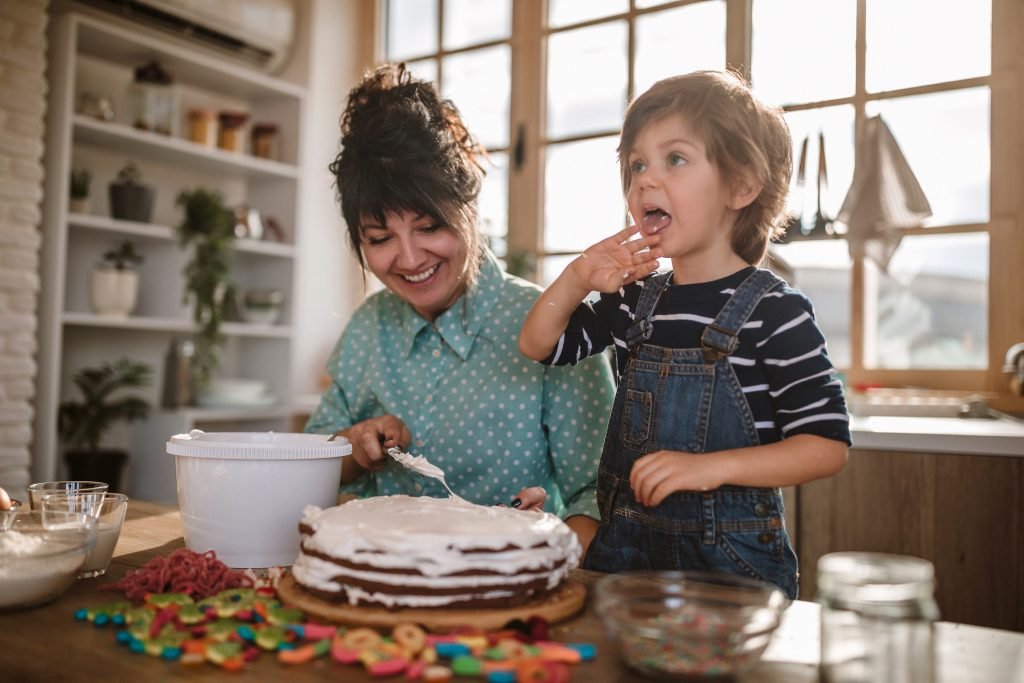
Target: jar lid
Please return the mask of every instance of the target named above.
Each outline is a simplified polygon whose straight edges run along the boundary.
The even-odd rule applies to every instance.
[[[299,460],[333,458],[349,455],[352,450],[350,442],[341,436],[329,442],[326,434],[259,432],[232,432],[210,433],[195,429],[187,433],[172,436],[166,445],[166,451],[169,455],[235,460]]]
[[[923,596],[931,596],[934,588],[934,567],[932,563],[921,558],[891,554],[864,552],[839,552],[823,555],[818,562],[818,577],[817,586],[819,593],[835,595],[847,600],[879,604],[889,604],[913,601]]]

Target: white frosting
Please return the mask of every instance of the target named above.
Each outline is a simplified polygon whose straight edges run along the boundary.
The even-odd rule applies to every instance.
[[[386,496],[357,500],[324,510],[308,505],[301,522],[314,532],[303,540],[303,549],[368,567],[382,569],[418,569],[423,575],[398,574],[370,569],[350,569],[301,552],[291,570],[300,584],[336,593],[345,588],[349,603],[370,600],[391,606],[439,607],[460,597],[401,595],[401,586],[421,586],[464,589],[465,598],[507,597],[515,594],[514,586],[545,577],[547,589],[555,588],[577,564],[582,550],[574,533],[557,516],[547,513],[475,505],[461,499],[399,496]],[[396,592],[387,595],[366,593],[347,585],[346,577],[393,585]],[[483,576],[452,576],[460,572],[498,572]]]
[[[397,448],[393,447],[387,450],[388,455],[408,469],[427,477],[439,480],[452,497],[461,500],[465,500],[456,495],[448,485],[445,479],[445,474],[443,470],[437,466],[429,462],[425,456],[414,456]]]

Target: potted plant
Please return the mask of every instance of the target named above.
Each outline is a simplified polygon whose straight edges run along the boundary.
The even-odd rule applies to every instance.
[[[81,213],[89,213],[89,208],[90,184],[92,179],[91,172],[87,169],[79,169],[70,171],[70,180],[69,191],[70,197],[69,206],[70,212]]]
[[[205,385],[218,362],[218,350],[225,342],[219,329],[235,299],[235,289],[231,275],[231,257],[235,244],[234,212],[226,207],[220,192],[200,188],[181,192],[175,203],[184,210],[184,219],[178,227],[179,244],[184,247],[192,246],[192,258],[184,268],[185,284],[183,302],[192,305],[194,322],[197,326],[194,352],[191,363],[197,390]]]
[[[150,221],[155,197],[155,189],[141,182],[141,170],[132,162],[128,162],[118,173],[116,180],[108,185],[111,215],[116,219],[147,223]]]
[[[127,317],[134,309],[137,301],[138,287],[138,272],[134,269],[143,262],[144,257],[136,251],[132,241],[124,240],[116,247],[105,252],[101,261],[91,272],[90,287],[91,300],[94,310],[101,315],[113,317]]]
[[[152,374],[150,366],[121,356],[117,361],[104,363],[100,366],[81,368],[72,379],[83,399],[62,402],[59,409],[58,432],[66,448],[64,455],[69,479],[103,481],[109,483],[111,491],[120,491],[121,475],[129,455],[122,449],[101,448],[102,439],[108,430],[118,421],[130,422],[146,418],[150,408],[149,402],[138,396],[114,395],[125,389],[150,385]]]

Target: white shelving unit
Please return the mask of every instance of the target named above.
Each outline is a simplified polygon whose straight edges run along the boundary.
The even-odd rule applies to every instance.
[[[53,479],[62,472],[56,422],[60,402],[76,395],[71,379],[78,369],[126,355],[153,367],[154,385],[141,392],[155,407],[149,420],[110,434],[110,446],[124,447],[132,454],[125,482],[130,495],[157,501],[175,501],[174,460],[164,452],[168,436],[195,428],[211,431],[289,430],[292,416],[291,371],[301,161],[299,139],[306,93],[303,87],[224,60],[137,27],[69,12],[51,22],[46,162],[47,171],[40,315],[38,389],[33,469],[34,480]],[[264,380],[275,401],[258,407],[161,409],[164,359],[172,340],[192,333],[191,311],[183,302],[183,268],[189,256],[178,244],[175,227],[182,217],[174,202],[180,191],[200,187],[221,191],[230,207],[244,203],[277,220],[284,233],[283,241],[238,240],[231,274],[239,290],[273,287],[285,293],[282,321],[273,325],[228,322],[221,327],[228,340],[215,375]],[[134,68],[156,58],[171,75],[181,95],[181,131],[186,131],[184,113],[195,107],[247,112],[251,122],[273,122],[279,126],[279,159],[273,160],[199,145],[189,140],[136,129],[128,122],[126,93]],[[93,312],[88,297],[89,273],[105,251],[128,238],[144,256],[137,308],[129,318],[104,317]],[[129,160],[142,169],[143,181],[157,190],[152,224],[123,221],[109,217],[106,186]],[[70,170],[88,167],[93,176],[90,213],[70,213],[68,203]],[[114,104],[115,121],[101,121],[75,112],[82,93],[108,96]]]

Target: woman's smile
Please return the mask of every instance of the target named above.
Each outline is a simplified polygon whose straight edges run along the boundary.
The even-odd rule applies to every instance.
[[[454,230],[441,224],[433,217],[409,211],[387,213],[383,225],[371,217],[365,217],[361,223],[363,255],[368,268],[390,290],[413,307],[419,315],[432,322],[452,305],[465,290],[468,264],[468,247]]]

